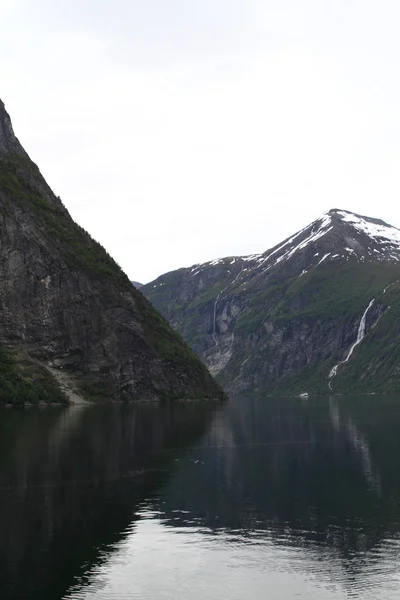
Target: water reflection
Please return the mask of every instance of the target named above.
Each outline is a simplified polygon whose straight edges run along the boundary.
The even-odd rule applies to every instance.
[[[161,522],[167,526],[192,528],[194,523],[207,535],[228,536],[243,545],[269,541],[280,550],[293,548],[302,550],[301,561],[297,553],[293,564],[284,554],[283,569],[308,568],[311,573],[322,576],[328,571],[330,580],[341,585],[347,593],[360,593],[364,598],[368,587],[375,585],[374,598],[380,597],[379,585],[388,585],[382,597],[388,599],[389,579],[397,576],[397,558],[399,550],[400,506],[399,486],[400,480],[400,407],[398,398],[374,397],[316,399],[312,400],[255,398],[247,403],[241,400],[234,403],[214,421],[201,447],[196,448],[195,455],[200,469],[183,468],[179,477],[172,480],[156,508],[161,512]]]
[[[400,398],[366,396],[306,399],[240,398],[216,410],[207,405],[148,407],[119,406],[2,413],[0,424],[0,598],[67,598],[77,600],[124,600],[193,599],[245,600],[310,598],[314,600],[354,598],[385,600],[397,598],[400,583],[397,565],[400,547]]]
[[[135,518],[135,509],[143,497],[149,497],[169,475],[174,465],[174,460],[189,443],[203,432],[211,417],[212,407],[205,405],[148,406],[104,406],[94,407],[85,405],[80,407],[2,411],[0,422],[0,597],[4,600],[10,598],[61,598],[67,588],[93,564],[103,559]]]

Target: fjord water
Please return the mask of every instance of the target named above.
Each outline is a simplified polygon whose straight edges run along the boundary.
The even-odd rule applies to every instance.
[[[0,412],[0,599],[151,600],[163,599],[286,600],[309,598],[316,600],[353,598],[383,600],[398,598],[400,584],[400,397],[374,395],[359,397],[292,398],[246,397],[234,399],[223,405],[204,404],[83,406]]]

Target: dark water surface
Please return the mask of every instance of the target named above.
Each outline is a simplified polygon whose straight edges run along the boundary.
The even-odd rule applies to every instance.
[[[0,411],[0,599],[149,600],[280,600],[399,599],[400,588],[400,397],[377,396],[297,399],[241,398],[217,407],[211,405],[139,406],[88,406]]]

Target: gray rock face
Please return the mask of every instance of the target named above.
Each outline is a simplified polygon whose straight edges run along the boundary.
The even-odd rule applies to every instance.
[[[14,134],[14,133],[10,117],[5,108],[4,103],[0,100],[0,157],[9,154],[19,154],[27,157],[26,153],[17,139]]]
[[[229,257],[166,274],[141,289],[203,359],[211,371],[230,392],[257,390],[269,393],[300,393],[306,391],[322,393],[351,390],[374,391],[400,390],[400,334],[396,319],[400,313],[400,231],[381,221],[334,209],[302,230],[263,254],[244,257]],[[356,341],[361,318],[373,298],[373,303],[366,313],[365,339],[355,349],[349,361],[343,362]],[[336,375],[331,381],[329,375],[333,367],[340,363]]]
[[[0,103],[0,347],[11,354],[17,377],[36,382],[37,377],[35,369],[44,370],[53,378],[55,372],[62,372],[62,388],[68,387],[85,398],[124,399],[146,399],[212,397],[221,396],[221,390],[198,359],[129,280],[104,250],[81,228],[74,223],[60,199],[55,196],[14,136],[9,116]]]

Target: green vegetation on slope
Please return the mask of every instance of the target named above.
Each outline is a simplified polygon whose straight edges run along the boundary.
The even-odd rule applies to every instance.
[[[224,394],[222,390],[211,378],[206,368],[199,358],[184,341],[182,337],[175,331],[172,328],[164,318],[140,292],[138,292],[137,301],[138,307],[144,318],[143,320],[146,336],[149,342],[160,357],[170,363],[171,368],[177,371],[184,368],[185,370],[193,380],[193,392],[188,388],[188,396],[192,397],[197,386],[197,382],[204,378],[205,382],[209,380],[209,385],[204,384],[204,394],[200,394],[208,397],[213,388],[219,397],[223,397]]]
[[[22,405],[25,403],[37,404],[42,403],[66,403],[67,399],[55,380],[45,368],[39,365],[26,360],[21,354],[16,353],[11,350],[2,348],[0,351],[0,405],[8,404],[15,405]]]
[[[63,258],[71,269],[81,268],[88,269],[99,277],[107,277],[127,287],[131,285],[127,277],[101,245],[91,238],[87,232],[73,221],[66,209],[54,205],[44,198],[42,194],[29,183],[41,177],[39,170],[29,159],[20,155],[0,160],[0,190],[3,194],[0,209],[7,214],[11,207],[7,204],[16,200],[25,204],[27,209],[31,209],[35,215],[43,221],[53,244],[57,245],[62,251]]]
[[[364,392],[372,391],[379,392],[392,392],[399,391],[400,385],[400,283],[395,283],[385,296],[386,311],[379,319],[376,325],[368,331],[366,336],[362,342],[356,349],[350,361],[339,368],[337,379],[332,386],[334,391],[341,392],[348,390]]]
[[[329,374],[333,366],[341,361],[355,341],[361,317],[370,301],[375,297],[376,301],[370,313],[366,337],[356,349],[350,361],[339,367],[337,376],[332,382],[333,392],[360,391],[400,391],[400,309],[397,305],[400,286],[393,286],[383,295],[385,287],[400,278],[400,269],[397,263],[377,263],[350,258],[325,263],[299,275],[299,269],[294,268],[295,276],[286,275],[283,266],[269,272],[253,271],[250,277],[227,288],[220,297],[218,315],[224,310],[225,327],[235,335],[233,350],[229,361],[216,378],[223,384],[232,388],[260,390],[271,394],[328,393]],[[206,265],[202,270],[202,280],[206,285],[191,283],[191,277],[187,270],[166,274],[157,281],[157,287],[144,288],[149,297],[191,345],[201,352],[210,348],[212,314],[218,294],[233,278],[222,270],[221,279],[216,279],[219,274]],[[235,306],[235,313],[230,322],[226,321],[230,306]],[[181,296],[187,300],[176,301]]]
[[[174,372],[175,381],[183,381],[188,396],[193,397],[223,395],[222,391],[212,378],[200,360],[181,338],[157,312],[138,290],[134,288],[128,278],[100,244],[94,241],[87,232],[76,224],[62,204],[53,197],[36,166],[25,156],[13,156],[0,160],[0,218],[14,215],[15,205],[31,218],[34,226],[49,243],[71,271],[82,271],[93,276],[93,280],[101,290],[101,302],[112,308],[119,305],[121,293],[134,297],[137,313],[137,319],[144,333],[146,353],[153,351],[154,355],[165,363],[161,369],[169,369]],[[103,378],[95,379],[88,373],[81,373],[77,384],[85,395],[91,399],[109,399],[113,388]],[[122,388],[121,399],[133,399]],[[147,383],[148,389],[152,389],[154,382],[149,379]],[[166,391],[166,396],[174,394]]]

